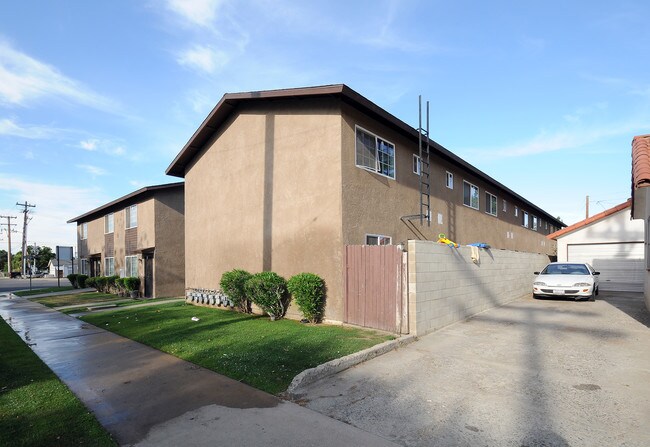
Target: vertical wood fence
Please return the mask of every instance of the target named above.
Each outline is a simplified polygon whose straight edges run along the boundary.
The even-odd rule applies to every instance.
[[[406,272],[406,255],[399,246],[390,245],[382,246],[351,245],[346,247],[345,254],[345,323],[397,333],[408,333],[408,312]]]

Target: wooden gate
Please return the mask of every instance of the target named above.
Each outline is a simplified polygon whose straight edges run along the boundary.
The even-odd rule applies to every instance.
[[[345,248],[345,322],[356,325],[397,333],[408,333],[408,305],[406,293],[406,255],[399,246],[388,245],[382,246],[352,245]]]

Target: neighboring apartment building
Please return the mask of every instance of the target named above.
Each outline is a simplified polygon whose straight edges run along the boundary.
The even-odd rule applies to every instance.
[[[77,223],[78,272],[92,276],[136,276],[141,278],[141,295],[147,297],[184,296],[185,259],[184,240],[184,182],[145,187],[68,221]]]
[[[644,294],[646,307],[650,312],[650,135],[642,135],[633,137],[632,144],[632,217],[635,219],[642,219],[644,223]]]
[[[326,280],[328,297],[326,318],[342,321],[344,313],[344,246],[358,244],[405,244],[408,239],[437,240],[439,232],[461,244],[484,242],[495,248],[555,254],[555,242],[544,237],[565,225],[554,217],[436,143],[431,142],[431,225],[422,224],[412,215],[420,213],[420,163],[417,159],[419,132],[344,85],[230,94],[224,96],[167,169],[167,174],[185,178],[186,234],[186,288],[217,288],[222,272],[241,267],[252,272],[272,270],[287,277],[305,270],[320,274]]]

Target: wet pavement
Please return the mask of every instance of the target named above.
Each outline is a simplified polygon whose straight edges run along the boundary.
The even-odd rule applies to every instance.
[[[380,437],[339,422],[198,366],[91,325],[28,300],[0,294],[0,315],[31,347],[34,351],[85,404],[121,445],[239,445],[257,445],[274,446],[291,445],[320,446],[332,445],[389,446],[393,444]]]

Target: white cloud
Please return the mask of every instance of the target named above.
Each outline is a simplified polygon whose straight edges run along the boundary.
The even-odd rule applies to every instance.
[[[18,124],[14,119],[5,118],[0,120],[0,135],[4,135],[32,139],[48,139],[57,136],[63,130],[49,127],[28,125],[26,126]]]
[[[76,167],[85,171],[89,174],[93,176],[99,176],[106,175],[107,171],[104,169],[93,165],[83,164],[77,164]]]
[[[83,149],[89,151],[96,151],[99,143],[99,140],[95,139],[87,139],[89,140],[84,140],[79,143],[79,146]]]
[[[0,40],[0,104],[26,106],[43,97],[55,97],[104,111],[114,112],[118,109],[116,103],[110,99],[94,92],[79,82],[63,75],[56,68],[35,59],[14,49],[6,42]]]
[[[216,19],[219,8],[223,5],[223,0],[167,0],[166,5],[167,9],[178,15],[190,24],[205,27],[210,27]]]
[[[212,74],[224,67],[230,60],[230,56],[224,51],[214,49],[208,46],[196,45],[191,48],[184,51],[179,54],[177,61],[180,65],[188,67],[205,73]]]
[[[8,173],[0,173],[0,196],[11,197],[11,203],[26,201],[37,206],[31,212],[32,219],[29,223],[27,239],[30,244],[47,245],[51,247],[58,245],[76,246],[75,228],[73,224],[66,224],[66,221],[103,204],[108,200],[98,188],[82,188],[29,181],[19,177],[15,177]],[[14,253],[20,249],[22,233],[12,235],[12,249]],[[0,210],[0,215],[18,216],[18,211],[14,208]],[[22,218],[16,222],[22,231]]]

